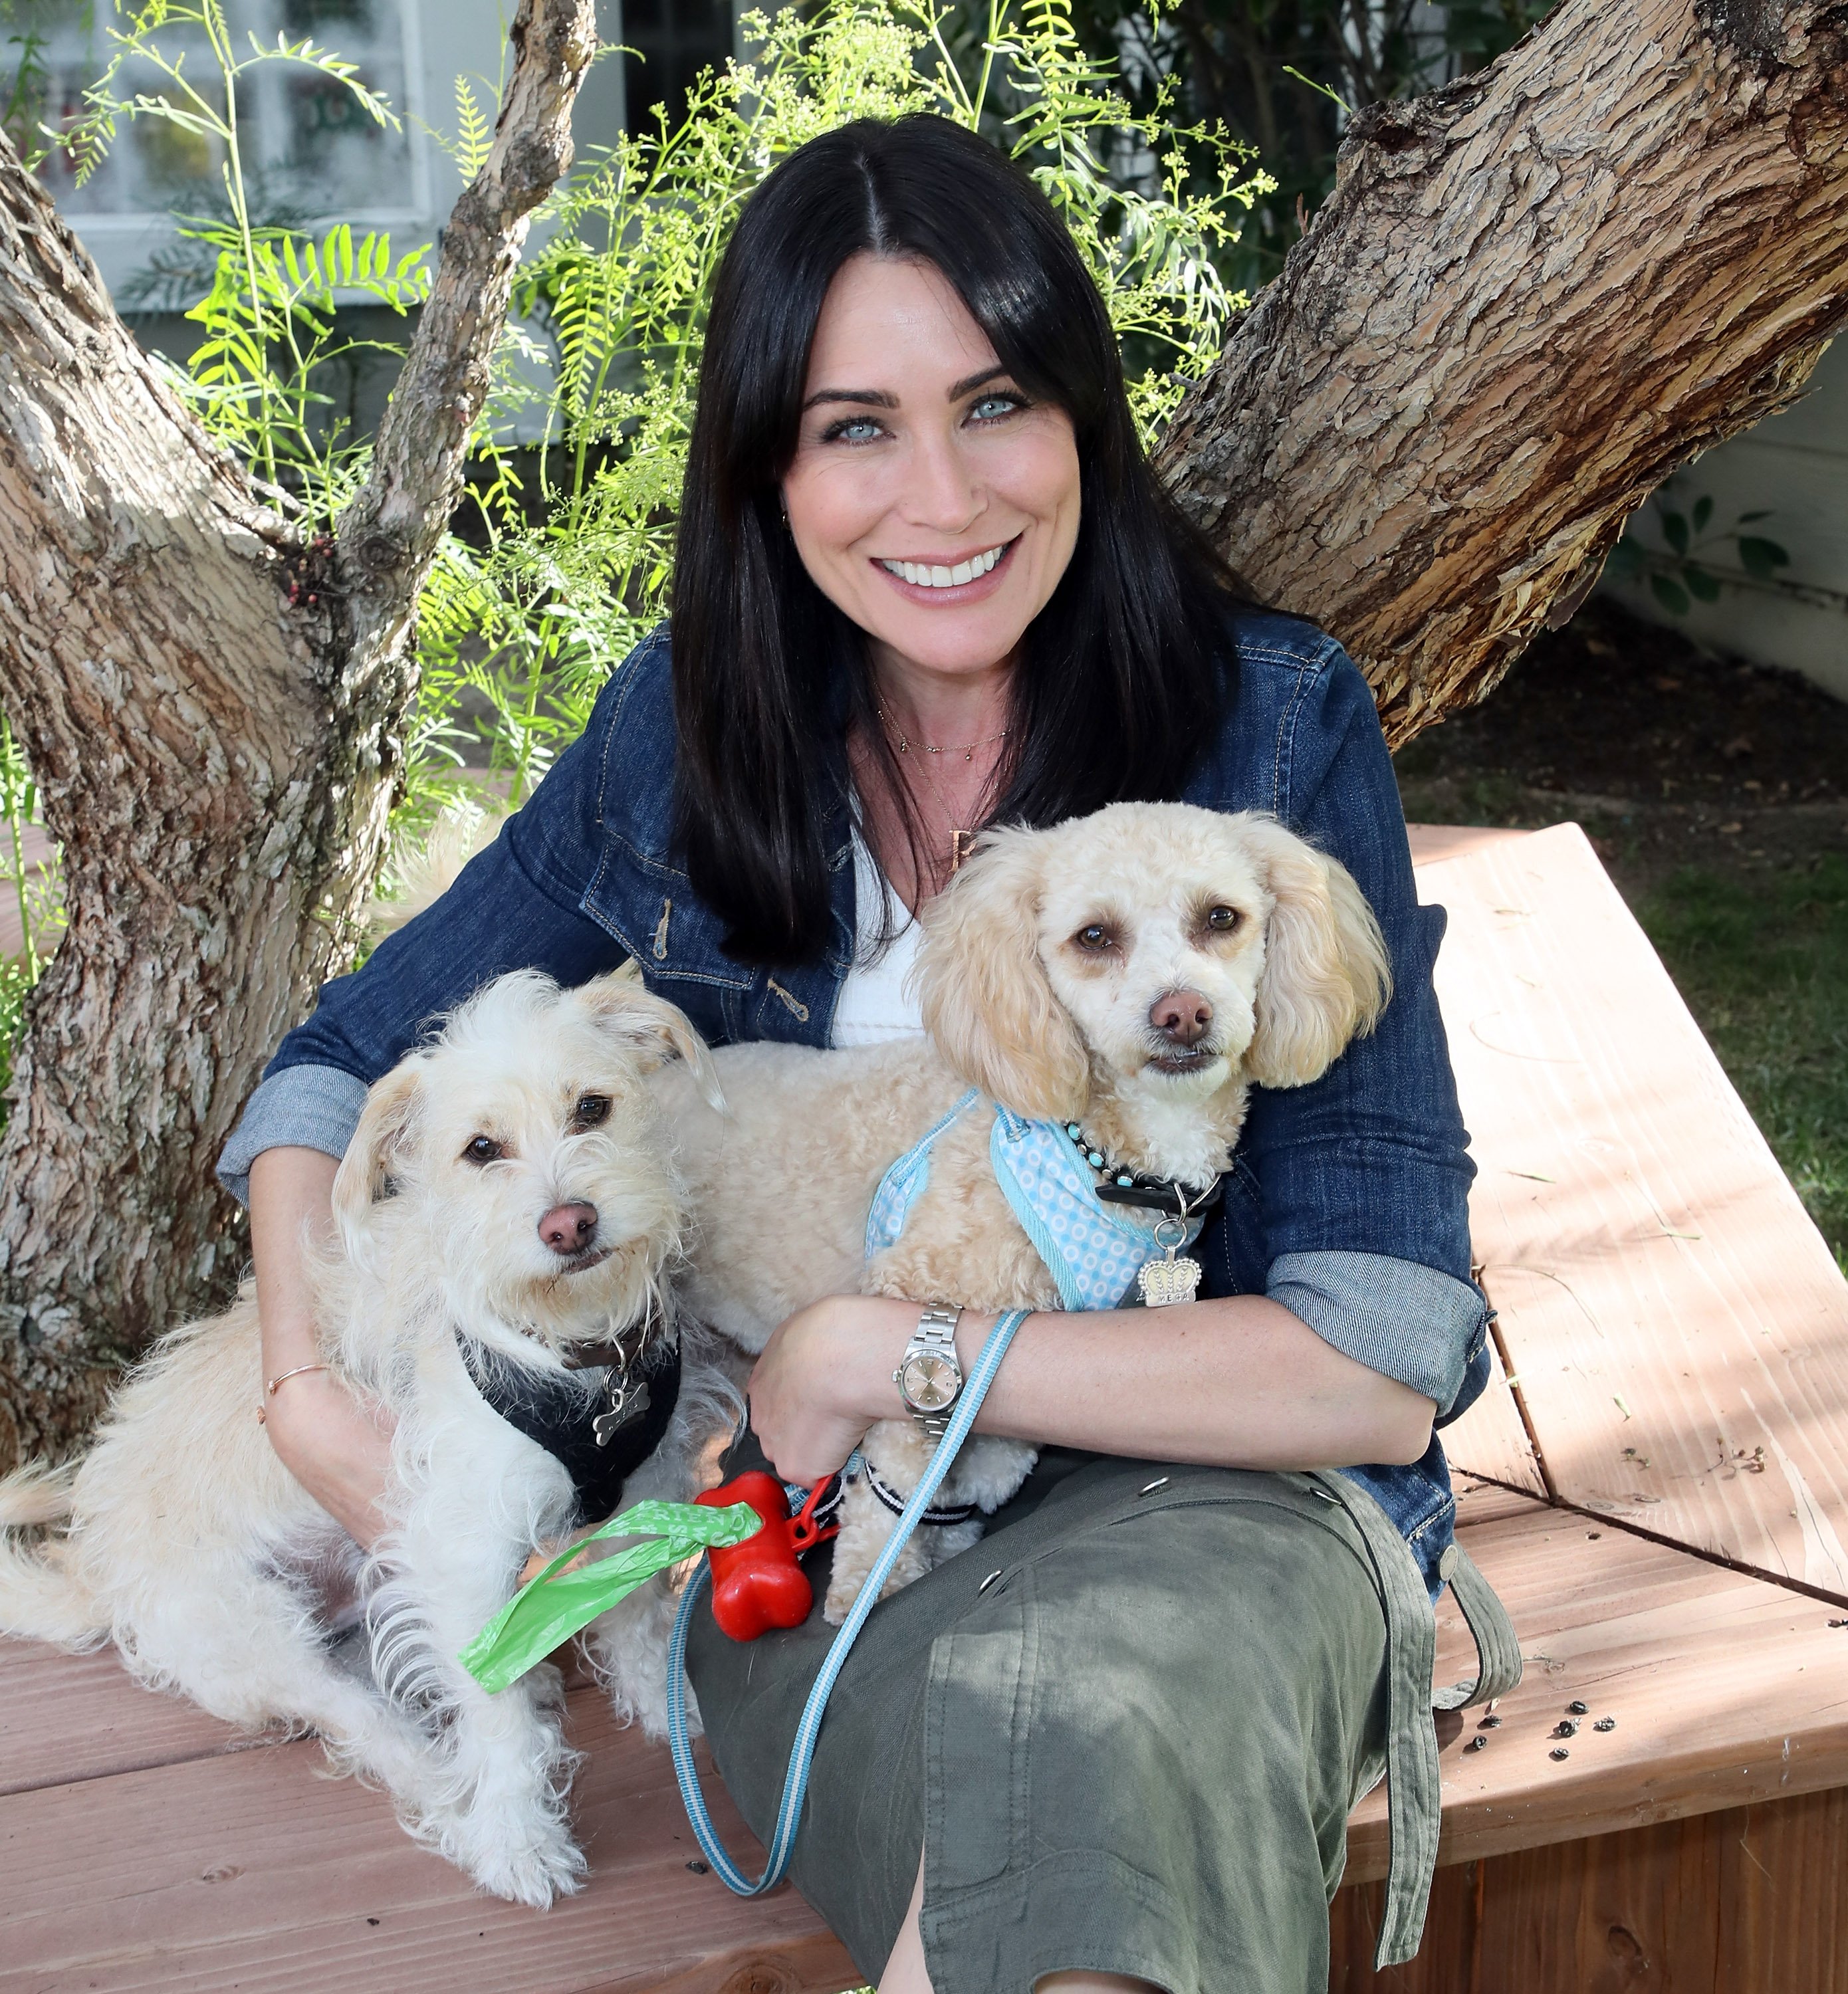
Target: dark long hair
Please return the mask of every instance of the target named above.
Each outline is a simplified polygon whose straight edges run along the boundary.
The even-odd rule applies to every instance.
[[[769,175],[746,205],[715,278],[681,509],[672,609],[678,840],[695,892],[726,921],[725,951],[739,962],[768,966],[814,959],[831,937],[825,818],[844,782],[845,728],[876,713],[864,637],[810,581],[781,519],[780,486],[796,451],[811,341],[829,285],[846,261],[862,252],[927,262],[943,273],[1026,393],[1062,407],[1072,422],[1081,471],[1079,533],[1065,575],[1026,634],[1011,683],[1010,732],[990,819],[1045,825],[1121,798],[1164,800],[1177,795],[1231,692],[1224,618],[1237,584],[1167,496],[1143,454],[1126,396],[1119,351],[1102,302],[1062,221],[1030,179],[986,142],[945,119],[918,115],[849,124],[807,142]],[[890,758],[882,728],[867,735]]]

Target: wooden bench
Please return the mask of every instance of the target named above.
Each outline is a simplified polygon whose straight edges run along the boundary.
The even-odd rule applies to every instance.
[[[1774,1994],[1848,1989],[1848,1287],[1580,832],[1568,825],[1538,834],[1417,833],[1421,892],[1451,913],[1439,985],[1480,1174],[1472,1214],[1483,1280],[1500,1311],[1491,1391],[1445,1437],[1459,1477],[1462,1536],[1514,1612],[1528,1673],[1487,1731],[1471,1716],[1445,1737],[1444,1848],[1425,1951],[1411,1966],[1376,1977],[1369,1967],[1386,1850],[1380,1796],[1358,1809],[1333,1922],[1335,1988],[1439,1994]],[[748,1905],[701,1873],[663,1752],[614,1728],[593,1688],[571,1691],[573,1735],[588,1753],[574,1801],[592,1872],[585,1893],[543,1916],[473,1895],[458,1874],[406,1841],[377,1794],[315,1777],[316,1746],[238,1737],[183,1704],[135,1690],[113,1661],[0,1643],[0,1989],[43,1994],[131,1989],[469,1994],[657,1989],[671,1994],[832,1994],[859,1979],[838,1944],[788,1889]],[[1441,1610],[1440,1679],[1465,1671],[1467,1640],[1449,1608]],[[1562,1760],[1551,1732],[1574,1700],[1589,1708]],[[740,1849],[747,1842],[709,1781],[722,1828]]]

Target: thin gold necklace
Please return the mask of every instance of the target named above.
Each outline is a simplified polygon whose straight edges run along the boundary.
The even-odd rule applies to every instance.
[[[1006,725],[994,734],[972,743],[955,746],[940,746],[922,742],[913,745],[886,713],[882,704],[876,708],[882,721],[894,739],[899,754],[910,752],[914,745],[931,757],[961,753],[966,762],[972,761],[974,749],[992,745],[1006,738],[1012,728]]]

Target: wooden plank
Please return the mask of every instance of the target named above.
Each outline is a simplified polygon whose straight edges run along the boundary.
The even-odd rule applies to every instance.
[[[1467,855],[1497,844],[1520,841],[1532,834],[1529,832],[1496,827],[1409,824],[1407,832],[1414,866],[1418,867]]]
[[[1473,1232],[1521,1402],[1557,1496],[1766,1574],[1848,1598],[1848,1285],[1657,959],[1575,825],[1490,842],[1419,869],[1420,893],[1449,910],[1437,981],[1479,1173],[1472,1202]]]
[[[1500,1726],[1482,1732],[1475,1712],[1442,1747],[1444,1824],[1439,1862],[1449,1864],[1848,1783],[1848,1628],[1831,1628],[1826,1605],[1590,1519],[1528,1503],[1521,1513],[1464,1526],[1460,1537],[1510,1611],[1527,1665],[1524,1683],[1499,1706]],[[1350,1830],[1349,1877],[1374,1881],[1386,1872],[1385,1795],[1377,1790],[1357,1808]],[[1453,1681],[1474,1672],[1473,1646],[1449,1595],[1439,1605],[1438,1681]],[[1562,1742],[1549,1735],[1574,1699],[1591,1706],[1577,1736]],[[1600,1735],[1592,1725],[1606,1715],[1617,1719],[1615,1730]],[[1569,1757],[1555,1762],[1548,1753],[1563,1742]],[[1465,1749],[1479,1735],[1490,1741],[1479,1752]]]
[[[1331,1994],[1842,1994],[1848,1987],[1848,1897],[1839,1882],[1848,1859],[1848,1790],[1840,1789],[1462,1864],[1438,1872],[1420,1955],[1404,1966],[1376,1974],[1371,1966],[1383,1893],[1378,1884],[1342,1890],[1331,1910]]]
[[[602,1696],[585,1689],[570,1698],[573,1741],[589,1754],[574,1789],[574,1816],[591,1866],[585,1890],[543,1914],[478,1895],[459,1872],[409,1841],[379,1793],[316,1776],[321,1755],[312,1743],[204,1758],[17,1794],[0,1811],[0,1988],[9,1994],[204,1994],[235,1986],[242,1994],[630,1994],[645,1988],[676,1994],[831,1994],[861,1982],[843,1950],[790,1887],[748,1903],[686,1866],[697,1856],[664,1749],[615,1727]],[[708,1766],[707,1790],[722,1833],[743,1862],[756,1851]]]
[[[75,1657],[33,1643],[0,1639],[0,1797],[279,1742],[279,1734],[252,1736],[213,1718],[178,1698],[153,1694],[136,1685],[111,1650]]]

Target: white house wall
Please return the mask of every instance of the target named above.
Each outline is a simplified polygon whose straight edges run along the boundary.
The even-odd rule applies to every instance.
[[[1792,408],[1708,453],[1671,482],[1670,502],[1685,515],[1702,495],[1715,502],[1709,533],[1730,531],[1740,514],[1763,509],[1769,516],[1744,529],[1778,543],[1791,557],[1778,584],[1759,584],[1743,576],[1730,546],[1717,546],[1706,566],[1729,580],[1716,603],[1695,605],[1685,618],[1668,616],[1644,584],[1608,584],[1627,604],[1651,619],[1685,629],[1700,641],[1753,660],[1795,670],[1848,700],[1848,341],[1823,355],[1803,399]],[[1651,506],[1637,522],[1642,541],[1658,550],[1663,543]]]

